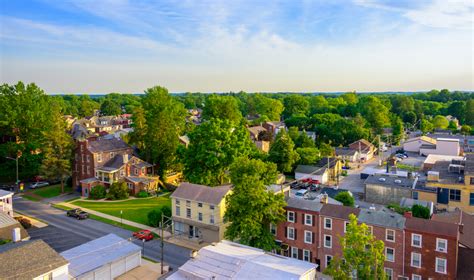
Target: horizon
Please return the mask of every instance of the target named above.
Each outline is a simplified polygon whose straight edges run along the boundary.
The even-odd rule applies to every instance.
[[[28,1],[4,1],[0,13],[0,82],[12,84],[18,81],[33,82],[48,92],[140,92],[154,85],[163,85],[171,92],[332,92],[358,91],[363,92],[417,92],[443,88],[474,91],[474,18],[474,2],[467,0],[388,1],[384,0],[293,1],[289,2],[262,1],[258,2],[244,0],[227,3],[212,0],[195,2],[109,0],[96,2],[73,0],[65,1],[32,0]]]

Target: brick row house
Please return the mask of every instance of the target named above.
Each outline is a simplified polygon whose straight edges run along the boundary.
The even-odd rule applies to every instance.
[[[133,155],[133,150],[123,140],[115,138],[106,139],[102,138],[89,138],[85,140],[80,140],[76,142],[75,154],[73,168],[73,184],[74,188],[80,190],[83,196],[88,197],[91,190],[94,186],[101,185],[108,187],[113,183],[119,181],[125,181],[132,195],[137,193],[142,190],[149,192],[157,191],[159,180],[158,176],[153,176],[153,166]]]
[[[376,238],[384,242],[386,260],[384,266],[385,271],[390,279],[410,279],[414,280],[429,279],[456,279],[459,234],[458,225],[444,222],[416,218],[409,215],[403,216],[388,210],[375,210],[361,209],[326,203],[329,201],[315,200],[307,200],[291,197],[287,197],[287,220],[271,228],[278,243],[282,245],[281,253],[287,256],[318,264],[318,270],[323,272],[334,257],[343,255],[339,238],[345,234],[346,226],[349,222],[349,214],[357,215],[359,223],[366,223]]]

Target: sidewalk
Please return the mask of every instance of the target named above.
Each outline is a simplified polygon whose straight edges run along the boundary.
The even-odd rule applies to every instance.
[[[159,235],[161,235],[161,229],[159,228],[152,227],[124,219],[93,210],[87,208],[81,207],[81,209],[91,214],[114,221],[138,228],[148,230],[155,233]],[[72,208],[77,208],[77,206],[72,204],[68,202],[59,203],[59,205],[61,205]],[[163,231],[164,235],[163,238],[167,238],[171,237],[171,233],[165,230]]]

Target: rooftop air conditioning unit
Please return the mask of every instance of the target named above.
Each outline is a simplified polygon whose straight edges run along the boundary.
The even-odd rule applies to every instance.
[[[378,180],[382,182],[385,182],[386,180],[386,178],[379,178]]]
[[[393,181],[396,182],[394,183],[401,184],[402,181],[398,179],[397,179]]]

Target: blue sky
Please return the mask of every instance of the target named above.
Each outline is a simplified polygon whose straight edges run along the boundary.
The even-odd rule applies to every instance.
[[[249,0],[217,1],[66,0],[7,1],[0,0],[0,82],[14,83],[19,80],[36,83],[48,92],[139,92],[158,83],[174,92],[191,91],[211,92],[234,91],[392,91],[428,90],[434,88],[474,90],[474,21],[474,0],[377,0],[277,1]]]

